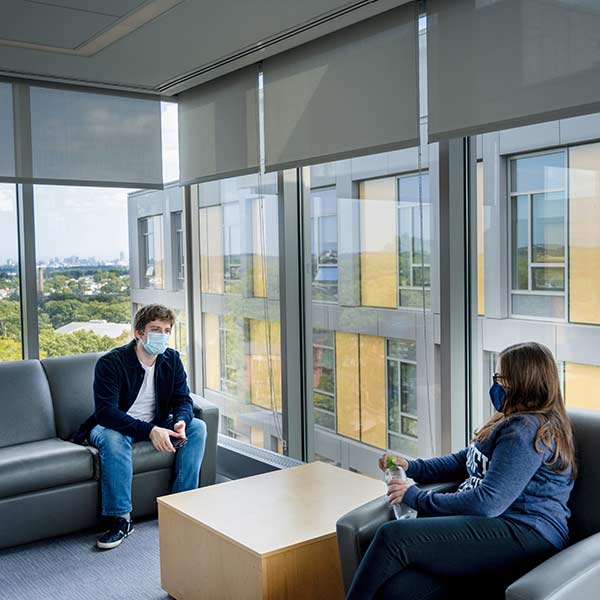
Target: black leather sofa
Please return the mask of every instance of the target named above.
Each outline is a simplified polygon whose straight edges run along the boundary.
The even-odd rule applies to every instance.
[[[507,589],[505,596],[507,600],[589,600],[600,597],[600,477],[600,411],[569,409],[569,416],[573,427],[579,472],[568,504],[572,514],[569,523],[571,545],[520,578]],[[394,517],[386,497],[381,497],[354,510],[339,519],[337,525],[338,545],[345,588],[349,588],[357,568],[379,526]],[[449,482],[421,488],[433,487],[440,491],[454,491],[460,482]]]
[[[63,534],[98,525],[100,504],[99,463],[96,448],[78,445],[67,441],[94,409],[92,385],[95,365],[101,353],[37,360],[0,362],[0,549],[40,539]],[[172,465],[175,455],[156,452],[149,441],[133,444],[133,518],[156,513],[156,497],[169,494]],[[200,476],[200,486],[215,483],[218,422],[218,407],[193,394],[195,416],[204,420],[207,426],[207,443]]]

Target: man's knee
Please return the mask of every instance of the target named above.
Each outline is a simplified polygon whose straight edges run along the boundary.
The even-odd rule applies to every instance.
[[[186,434],[188,438],[196,437],[200,439],[205,439],[207,434],[207,430],[205,422],[202,420],[194,417],[186,429]]]
[[[94,438],[94,445],[98,447],[99,450],[110,452],[117,452],[131,449],[131,444],[130,439],[126,436],[114,430],[107,428],[103,428]]]

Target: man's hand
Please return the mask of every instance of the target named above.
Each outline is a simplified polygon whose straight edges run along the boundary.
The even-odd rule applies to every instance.
[[[403,481],[393,480],[388,486],[387,496],[388,494],[388,500],[390,504],[400,504],[402,501],[407,489],[415,484],[411,481]]]
[[[176,452],[171,441],[170,437],[182,437],[179,433],[162,427],[154,426],[150,433],[150,440],[157,451],[164,452]]]
[[[179,420],[174,426],[173,428],[177,435],[173,437],[176,437],[184,439],[186,438],[186,434],[185,432],[186,428],[186,424],[184,420]]]
[[[386,471],[386,465],[388,457],[392,457],[394,464],[401,467],[405,472],[408,468],[408,461],[401,457],[394,455],[390,453],[384,453],[382,457],[379,459],[378,463],[379,467],[382,471]]]

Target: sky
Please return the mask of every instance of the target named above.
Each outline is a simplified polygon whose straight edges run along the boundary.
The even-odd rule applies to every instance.
[[[93,256],[104,260],[117,259],[122,251],[127,259],[129,254],[128,237],[127,194],[133,190],[126,189],[50,186],[35,186],[36,258],[47,263],[52,257],[62,258],[72,256],[87,258]],[[17,260],[16,196],[15,185],[0,183],[0,265],[5,264],[8,259]],[[162,102],[161,106],[162,118],[163,181],[168,182],[178,180],[179,174],[177,117],[177,104]]]

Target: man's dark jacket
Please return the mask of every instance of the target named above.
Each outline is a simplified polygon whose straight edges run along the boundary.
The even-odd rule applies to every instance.
[[[137,441],[147,440],[154,425],[163,426],[168,416],[172,414],[174,423],[182,419],[187,427],[193,418],[193,405],[185,371],[178,352],[170,348],[156,358],[154,373],[156,408],[154,423],[143,422],[126,414],[136,399],[144,379],[145,372],[135,352],[136,341],[132,340],[129,344],[114,349],[100,358],[96,364],[93,388],[94,392],[95,412],[80,427],[72,441],[80,443],[86,440],[93,427],[98,424],[133,438]]]

